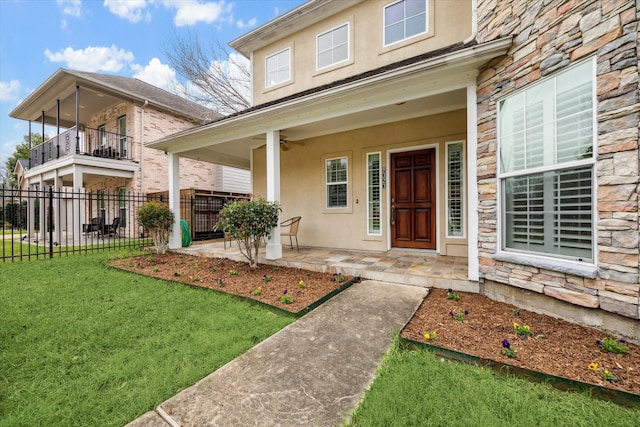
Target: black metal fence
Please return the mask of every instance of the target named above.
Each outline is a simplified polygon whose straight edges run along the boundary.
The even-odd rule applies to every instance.
[[[168,197],[162,194],[147,195],[116,191],[75,192],[66,190],[56,191],[51,188],[44,190],[20,190],[0,188],[0,261],[11,261],[37,259],[70,254],[129,248],[139,248],[153,244],[146,231],[136,220],[137,209],[144,203],[152,200],[168,204]],[[237,198],[217,196],[205,198],[181,196],[180,218],[187,222],[193,240],[209,239],[222,237],[222,233],[213,231],[213,227],[218,220],[220,209],[228,202]]]

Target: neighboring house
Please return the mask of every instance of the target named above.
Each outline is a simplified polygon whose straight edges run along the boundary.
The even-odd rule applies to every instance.
[[[162,151],[146,148],[143,143],[222,118],[220,114],[134,78],[59,69],[10,113],[11,117],[29,121],[29,130],[34,123],[42,127],[43,135],[45,125],[57,127],[56,136],[30,149],[30,158],[19,178],[22,189],[47,188],[51,185],[55,190],[66,188],[76,193],[83,192],[95,195],[96,202],[90,205],[89,212],[76,206],[77,212],[70,214],[74,208],[70,197],[67,203],[61,202],[62,217],[71,222],[66,227],[73,227],[72,221],[88,222],[88,218],[102,215],[107,223],[122,213],[115,202],[111,212],[105,213],[105,196],[132,193],[148,194],[167,190],[167,155]],[[250,172],[215,164],[182,159],[181,188],[221,192],[250,193]],[[132,224],[133,212],[128,212],[129,220],[122,223]]]
[[[252,169],[254,194],[281,202],[283,218],[300,215],[304,220],[298,238],[307,246],[383,251],[396,249],[428,251],[442,255],[468,257],[469,290],[481,291],[496,298],[529,305],[591,325],[621,329],[640,340],[638,183],[640,104],[638,97],[638,3],[633,1],[557,0],[548,1],[434,0],[312,0],[229,43],[252,62],[254,107],[220,120],[147,143],[148,147],[167,151],[173,176],[178,176],[180,158],[190,158]],[[282,249],[277,232],[267,244],[267,258],[280,258]],[[173,233],[171,246],[179,245],[179,234]]]

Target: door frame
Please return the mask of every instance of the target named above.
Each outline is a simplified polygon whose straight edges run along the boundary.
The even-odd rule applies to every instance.
[[[387,191],[385,192],[386,208],[385,210],[386,216],[385,224],[386,228],[386,251],[394,249],[391,242],[391,227],[390,223],[391,215],[391,190],[392,186],[391,165],[391,156],[392,154],[430,149],[435,149],[435,175],[436,195],[435,197],[436,245],[435,253],[440,253],[440,246],[441,240],[440,236],[441,228],[441,193],[440,185],[441,181],[440,176],[440,143],[430,143],[428,144],[414,145],[386,150],[386,157],[385,155],[387,183],[385,183]],[[428,249],[421,249],[399,248],[400,250],[411,251],[434,252],[434,250]]]

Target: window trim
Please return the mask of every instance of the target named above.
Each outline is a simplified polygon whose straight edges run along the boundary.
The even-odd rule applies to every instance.
[[[281,85],[283,85],[291,81],[293,77],[292,52],[291,47],[287,47],[280,50],[269,55],[265,55],[264,66],[264,85],[265,89],[272,89]],[[269,84],[269,76],[268,61],[269,59],[279,55],[288,50],[288,58],[289,62],[288,67],[288,78],[284,80],[277,82],[273,84]]]
[[[349,190],[350,186],[349,184],[350,178],[349,157],[345,155],[341,156],[329,157],[323,159],[325,188],[325,201],[324,206],[327,211],[332,211],[349,209],[350,205],[349,201]],[[329,183],[327,179],[327,162],[334,160],[340,160],[343,159],[346,161],[346,181],[334,182]],[[328,191],[329,185],[342,185],[346,185],[346,205],[333,207],[328,206]]]
[[[430,19],[431,15],[430,4],[432,0],[424,0],[425,4],[425,31],[412,35],[390,43],[387,43],[386,38],[386,9],[394,5],[402,2],[406,2],[408,0],[397,0],[382,6],[382,42],[383,48],[385,48],[409,41],[409,40],[423,36],[429,35],[431,31]],[[406,18],[405,16],[404,22],[406,22]]]
[[[127,145],[127,135],[126,137],[127,129],[127,115],[123,115],[118,117],[117,121],[118,129],[118,148],[120,157],[126,157],[128,149]],[[123,122],[124,124],[124,133],[121,132]]]
[[[465,141],[460,140],[458,141],[454,141],[446,142],[445,151],[445,217],[446,237],[453,239],[467,239],[467,195],[466,172],[465,163],[466,165]],[[449,173],[450,169],[449,154],[449,148],[453,145],[459,145],[461,146],[461,174],[460,178],[461,182],[460,198],[461,204],[461,235],[454,235],[450,234],[449,223],[449,203],[450,199],[449,194]]]
[[[349,20],[343,23],[336,26],[316,35],[316,71],[323,71],[329,68],[345,63],[349,62],[351,58],[351,26]],[[331,33],[346,26],[347,38],[346,44],[347,46],[347,56],[346,58],[336,62],[332,62],[328,65],[320,66],[319,61],[320,52],[319,47],[319,40],[321,36]],[[335,45],[332,45],[331,49],[332,51],[335,49]]]
[[[565,67],[561,70],[523,87],[518,90],[496,99],[496,175],[497,241],[495,259],[505,261],[535,266],[585,277],[593,277],[595,268],[597,272],[598,259],[597,196],[597,160],[595,155],[598,141],[597,134],[597,63],[593,56]],[[525,92],[551,79],[556,79],[561,75],[583,65],[587,62],[591,63],[592,152],[591,157],[560,163],[507,172],[502,172],[502,165],[500,154],[502,142],[500,120],[502,104],[505,100]],[[532,175],[555,171],[559,172],[568,169],[584,168],[589,165],[592,174],[591,191],[591,222],[592,238],[591,245],[592,259],[584,260],[579,257],[511,248],[506,247],[506,205],[505,182],[507,178]],[[557,87],[554,83],[554,97],[557,93]],[[554,132],[557,123],[554,117]]]
[[[378,151],[374,152],[366,152],[366,169],[366,236],[375,236],[377,237],[382,236],[383,221],[382,202],[382,151]],[[373,155],[377,155],[379,164],[378,169],[379,176],[378,177],[378,188],[379,196],[378,200],[379,220],[378,233],[371,233],[370,224],[371,219],[369,207],[371,203],[369,190],[371,186],[369,179],[369,158]]]

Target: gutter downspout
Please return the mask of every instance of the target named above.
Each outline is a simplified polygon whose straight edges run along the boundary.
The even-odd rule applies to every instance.
[[[478,0],[472,0],[471,4],[472,10],[471,35],[463,41],[465,45],[470,42],[476,39],[477,37],[477,23],[478,17],[477,4]]]
[[[144,127],[145,109],[148,105],[148,100],[145,100],[142,106],[141,115],[141,144],[140,167],[140,191],[144,196]]]

